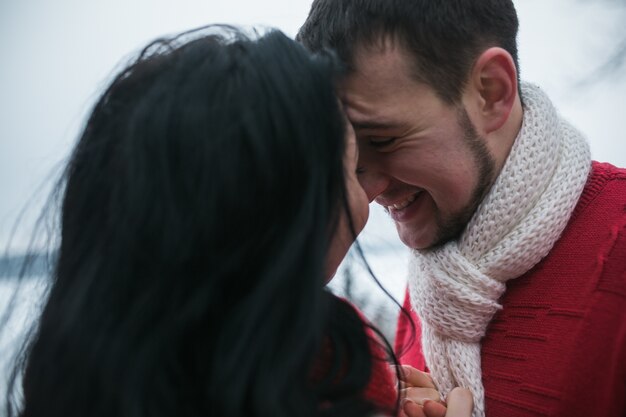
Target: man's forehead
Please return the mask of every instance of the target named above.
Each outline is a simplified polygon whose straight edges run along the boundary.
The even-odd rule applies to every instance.
[[[360,98],[358,94],[353,94],[344,91],[340,95],[340,97],[346,116],[356,130],[364,126],[368,123],[376,123],[377,119],[381,119],[377,115],[377,110],[376,106],[372,106],[368,101]]]
[[[371,110],[367,109],[359,109],[359,107],[350,106],[348,103],[344,102],[344,107],[346,115],[355,130],[380,130],[394,127],[398,124],[388,115],[383,114],[375,108]]]
[[[343,78],[339,84],[338,93],[344,105],[360,109],[370,103],[381,103],[406,92],[415,86],[416,80],[412,77],[409,66],[403,57],[395,50],[362,52],[363,56],[356,61],[352,71]]]
[[[398,94],[392,89],[378,88],[366,82],[343,82],[338,93],[347,117],[353,125],[355,129],[382,129],[396,125],[394,114],[398,98]]]
[[[349,101],[343,102],[346,115],[356,132],[371,131],[386,131],[396,129],[400,126],[400,122],[395,119],[393,114],[386,114],[385,111],[390,109],[383,107],[351,105]]]

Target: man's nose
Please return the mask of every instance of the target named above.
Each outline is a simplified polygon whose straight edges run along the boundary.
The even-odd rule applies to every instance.
[[[389,177],[380,171],[366,170],[359,175],[359,181],[365,192],[367,196],[370,203],[377,197],[381,194],[388,188],[390,181]]]

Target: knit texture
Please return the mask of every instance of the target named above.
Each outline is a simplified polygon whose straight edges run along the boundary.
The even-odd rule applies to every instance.
[[[522,90],[526,105],[522,127],[501,173],[459,239],[434,250],[414,251],[410,268],[409,286],[412,304],[422,320],[422,342],[427,365],[443,397],[455,386],[467,387],[473,392],[475,404],[473,417],[481,417],[485,415],[483,386],[482,382],[480,341],[494,315],[501,307],[498,301],[507,288],[504,283],[525,273],[547,255],[565,228],[585,185],[591,164],[589,148],[583,137],[565,121],[561,120],[548,98],[538,87],[524,83]]]

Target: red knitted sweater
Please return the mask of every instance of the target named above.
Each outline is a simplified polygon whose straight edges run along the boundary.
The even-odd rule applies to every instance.
[[[566,229],[548,256],[524,275],[507,283],[507,291],[500,301],[503,307],[494,317],[482,342],[482,373],[487,417],[548,416],[576,417],[605,416],[626,417],[626,171],[605,163],[594,162],[587,184]],[[420,342],[420,325],[415,313],[410,310],[417,327],[414,344],[410,345],[411,325],[405,316],[399,315],[396,349],[401,362],[425,370],[425,364]],[[403,305],[410,311],[408,292]]]

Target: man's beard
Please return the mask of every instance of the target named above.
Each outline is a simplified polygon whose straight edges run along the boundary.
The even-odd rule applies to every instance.
[[[479,136],[464,107],[459,107],[458,111],[457,122],[464,132],[465,142],[474,158],[475,163],[478,168],[478,182],[467,205],[457,212],[452,215],[445,218],[440,213],[436,213],[437,233],[433,243],[428,249],[434,249],[459,238],[485,196],[488,192],[496,178],[496,161],[487,148],[485,139]]]

